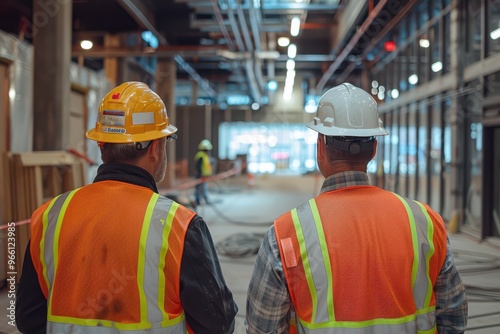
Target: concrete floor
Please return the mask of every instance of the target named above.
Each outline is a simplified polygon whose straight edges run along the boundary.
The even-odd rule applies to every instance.
[[[255,185],[249,186],[245,177],[235,177],[209,184],[212,205],[198,207],[197,212],[206,220],[218,249],[221,264],[227,283],[233,294],[239,309],[236,325],[235,334],[243,334],[246,297],[248,283],[252,272],[255,259],[254,251],[258,248],[262,235],[276,217],[316,195],[321,187],[322,177],[307,175],[302,177],[284,176],[260,176],[255,178]],[[474,233],[463,233],[450,235],[451,243],[461,275],[468,288],[467,293],[469,301],[469,324],[467,333],[490,334],[500,334],[500,242],[496,239],[481,243]],[[0,314],[6,314],[0,318],[0,333],[18,333],[15,328],[7,324],[8,291],[4,288],[0,293]],[[190,196],[189,190],[175,193],[181,199]]]

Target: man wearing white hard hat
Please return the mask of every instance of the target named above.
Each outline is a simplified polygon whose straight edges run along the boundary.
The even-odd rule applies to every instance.
[[[365,91],[348,83],[344,83],[327,91],[320,99],[316,117],[307,126],[318,132],[317,147],[317,163],[325,180],[319,195],[276,219],[273,226],[268,230],[258,254],[248,291],[245,322],[247,333],[341,333],[345,334],[448,333],[463,333],[467,323],[467,305],[464,286],[453,260],[444,223],[441,217],[427,205],[370,185],[366,171],[367,165],[375,156],[377,145],[376,136],[388,135],[378,114],[376,101]]]

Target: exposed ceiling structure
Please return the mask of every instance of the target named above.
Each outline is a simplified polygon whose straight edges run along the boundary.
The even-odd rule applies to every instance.
[[[374,47],[377,36],[369,31],[383,31],[376,19],[382,12],[395,3],[402,7],[416,1],[387,0],[158,0],[73,0],[73,57],[92,69],[101,70],[105,57],[148,57],[173,57],[178,66],[176,95],[190,97],[194,80],[197,84],[198,95],[218,104],[226,103],[230,96],[243,97],[242,105],[256,102],[262,105],[270,104],[268,83],[274,81],[281,85],[285,82],[289,57],[286,47],[282,47],[277,44],[278,37],[289,37],[292,44],[296,45],[295,67],[296,77],[302,81],[294,86],[318,94],[338,79],[344,79],[366,65],[362,56],[366,56],[366,47]],[[0,2],[0,29],[22,36],[22,21],[32,19],[33,1],[56,4],[59,0],[8,0]],[[105,44],[105,40],[108,34],[118,34],[121,38],[121,45],[114,47]],[[300,28],[298,36],[290,36],[290,25],[293,18],[299,18]],[[82,50],[78,42],[83,39],[93,40],[94,46],[91,50]]]

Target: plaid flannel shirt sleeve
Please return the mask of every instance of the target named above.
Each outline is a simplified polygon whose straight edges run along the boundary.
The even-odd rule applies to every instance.
[[[447,247],[447,254],[442,268],[435,285],[434,289],[436,300],[436,321],[439,334],[449,334],[464,333],[467,325],[468,305],[465,292],[465,288],[458,271],[455,265],[453,257],[450,250],[450,243],[448,238]]]
[[[273,226],[267,232],[257,255],[256,262],[250,282],[247,295],[245,328],[247,333],[256,334],[264,333],[268,334],[275,333],[284,333],[288,332],[291,305],[281,261],[275,234]]]

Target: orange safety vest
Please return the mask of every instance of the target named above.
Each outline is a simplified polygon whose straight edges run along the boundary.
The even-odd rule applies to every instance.
[[[204,177],[211,176],[212,174],[212,167],[209,155],[204,151],[199,151],[195,156],[195,162],[196,162],[200,159],[202,159],[201,168],[201,176]]]
[[[185,317],[180,298],[180,271],[186,231],[195,213],[165,197],[161,196],[147,188],[117,181],[100,181],[63,194],[44,204],[34,212],[31,222],[31,254],[41,288],[48,302],[47,333],[140,333],[192,333],[185,321]]]
[[[277,219],[274,225],[288,288],[294,308],[290,328],[290,333],[323,333],[328,330],[343,334],[356,334],[437,333],[435,317],[436,302],[433,288],[445,259],[447,247],[447,237],[445,227],[441,217],[427,206],[373,186],[353,186],[323,193]]]

